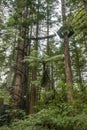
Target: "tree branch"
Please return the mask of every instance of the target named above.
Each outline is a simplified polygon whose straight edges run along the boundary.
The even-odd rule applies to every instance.
[[[56,36],[56,34],[52,34],[52,35],[41,37],[35,37],[37,38],[31,37],[30,40],[41,40],[45,39],[52,38]]]

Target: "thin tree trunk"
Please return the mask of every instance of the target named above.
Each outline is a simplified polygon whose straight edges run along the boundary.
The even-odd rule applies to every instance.
[[[54,76],[53,69],[54,71],[53,64],[51,64],[51,65],[51,89],[54,90]]]
[[[46,70],[48,77],[47,75],[47,80],[45,81],[47,81],[45,85],[45,90],[48,91],[50,90],[50,65],[46,65]],[[49,19],[50,21],[49,16],[49,2],[47,2],[47,36],[49,36]],[[49,38],[47,38],[47,55],[50,56],[50,51]]]
[[[73,99],[73,90],[72,85],[73,83],[72,76],[71,63],[69,49],[69,41],[67,31],[65,31],[64,36],[64,48],[65,62],[65,69],[66,79],[66,83],[68,88],[67,93],[67,98],[68,102],[71,102]],[[63,26],[66,26],[67,24],[66,15],[65,4],[65,0],[61,0],[62,6],[62,12],[63,22]]]
[[[36,104],[36,87],[34,83],[33,82],[31,86],[31,90],[30,94],[31,92],[30,97],[30,105],[29,114],[31,114],[35,113],[35,108],[34,107]],[[32,70],[32,81],[35,81],[36,79],[36,70],[35,66]]]
[[[31,90],[30,99],[30,109],[29,113],[31,114],[35,113],[35,108],[34,108],[36,104],[38,97],[37,93],[38,89],[37,91],[37,87],[34,82],[34,84],[33,84],[32,82],[31,86]],[[32,69],[32,81],[36,81],[37,79],[37,67],[35,64]],[[37,16],[37,20],[36,31],[36,37],[38,37],[39,29],[39,25],[38,18]],[[38,40],[37,38],[35,45],[35,49],[38,53]],[[39,7],[40,1],[38,0],[38,14],[39,12]],[[37,55],[36,56],[37,58]]]

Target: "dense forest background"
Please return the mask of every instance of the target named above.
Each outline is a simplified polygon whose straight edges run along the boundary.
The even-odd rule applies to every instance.
[[[87,0],[24,0],[0,0],[0,130],[87,130]]]

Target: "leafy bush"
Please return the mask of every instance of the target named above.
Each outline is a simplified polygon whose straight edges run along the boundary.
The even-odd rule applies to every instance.
[[[5,126],[0,128],[0,130],[5,130],[3,129],[10,130],[74,130],[72,129],[79,130],[86,130],[87,128],[87,114],[84,112],[87,112],[87,104],[83,109],[83,111],[78,114],[75,109],[75,104],[71,104],[71,105],[64,103],[62,103],[56,106],[51,106],[47,108],[49,109],[44,109],[35,114],[28,116],[24,119],[22,120],[15,120],[9,127]]]
[[[8,105],[4,105],[3,105],[1,110],[0,108],[0,126],[6,125],[10,125],[14,120],[19,119],[24,119],[25,114],[23,110],[12,108]]]

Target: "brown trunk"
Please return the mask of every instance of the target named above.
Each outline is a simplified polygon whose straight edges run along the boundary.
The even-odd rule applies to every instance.
[[[37,99],[37,93],[36,95],[37,91],[36,87],[38,87],[34,84],[36,83],[31,83],[31,87],[30,98],[30,108],[29,113],[31,114],[35,113],[35,111],[34,107],[36,103]],[[32,82],[37,80],[37,66],[34,65],[32,69]],[[38,44],[36,40],[36,43],[35,50],[38,50]]]
[[[30,99],[30,106],[29,113],[31,114],[35,113],[35,108],[34,107],[36,103],[36,87],[34,83],[32,83],[31,86]],[[36,70],[35,66],[32,70],[32,81],[35,81],[36,79]]]
[[[24,69],[23,73],[24,71],[23,76],[23,83],[22,81],[23,85],[23,88],[22,86],[23,91],[22,94],[23,98],[22,105],[27,114],[29,113],[29,88],[30,86],[29,81],[30,79],[29,74],[30,68],[29,70],[29,65],[26,61],[24,64]],[[25,52],[26,56],[29,56],[30,54],[30,44],[29,42],[27,47],[26,45]]]
[[[69,49],[69,43],[67,35],[67,33],[64,37],[64,51],[65,59],[65,63],[66,77],[66,81],[67,85],[69,85],[73,83],[72,78],[71,64],[70,56]]]
[[[45,85],[45,90],[48,91],[50,90],[50,65],[46,65],[46,71],[48,76],[47,77],[47,81]],[[49,14],[49,2],[47,2],[47,36],[49,36],[49,19],[50,21]],[[49,38],[47,38],[47,55],[50,56],[50,49],[49,42]]]
[[[54,71],[53,64],[51,64],[51,65],[51,89],[54,90],[54,76],[53,69]]]
[[[73,85],[72,77],[71,64],[70,56],[69,49],[69,43],[67,34],[65,34],[64,39],[64,48],[65,62],[65,70],[66,78],[66,82],[68,89],[67,94],[67,98],[68,102],[72,101],[73,99],[73,92],[72,83]]]
[[[18,46],[18,50],[16,64],[17,64],[16,67],[15,77],[14,86],[13,96],[14,100],[14,104],[17,106],[19,106],[21,97],[21,92],[22,78],[23,67],[22,63],[23,57],[24,45],[23,41],[19,41]]]
[[[26,33],[26,31],[25,27],[21,26],[20,31],[20,35],[21,39],[20,37],[18,41],[17,54],[16,65],[15,76],[13,77],[15,77],[14,81],[14,85],[13,96],[14,104],[16,107],[20,107],[21,103],[21,101],[22,97],[21,99],[22,95],[21,96],[22,92],[22,85],[23,71],[23,63],[22,62],[24,58],[24,46],[25,48],[24,44],[25,46],[24,37]],[[22,14],[22,22],[26,17],[26,10],[25,8]]]
[[[30,97],[30,104],[29,113],[31,114],[35,113],[35,108],[34,108],[37,102],[38,97],[37,92],[38,94],[37,90],[38,92],[37,87],[35,84],[36,83],[32,83],[31,86],[31,90],[30,94],[31,92]],[[37,67],[35,64],[32,69],[32,82],[35,81],[37,80]],[[39,29],[39,21],[38,23],[37,21],[36,30],[36,37],[38,37]],[[36,43],[34,47],[37,52],[38,52],[38,40],[36,40]],[[39,12],[39,7],[40,1],[38,0],[38,14]],[[36,57],[38,56],[36,55],[35,55]],[[38,21],[38,17],[37,20]]]
[[[70,56],[69,49],[69,41],[67,31],[65,31],[64,36],[64,48],[65,62],[65,69],[66,79],[66,83],[68,88],[67,93],[67,98],[68,102],[71,102],[73,99],[73,92],[72,83],[73,85],[72,77],[71,64]],[[65,0],[61,0],[62,6],[62,12],[63,22],[63,26],[66,26],[67,24],[66,15],[65,4]]]

